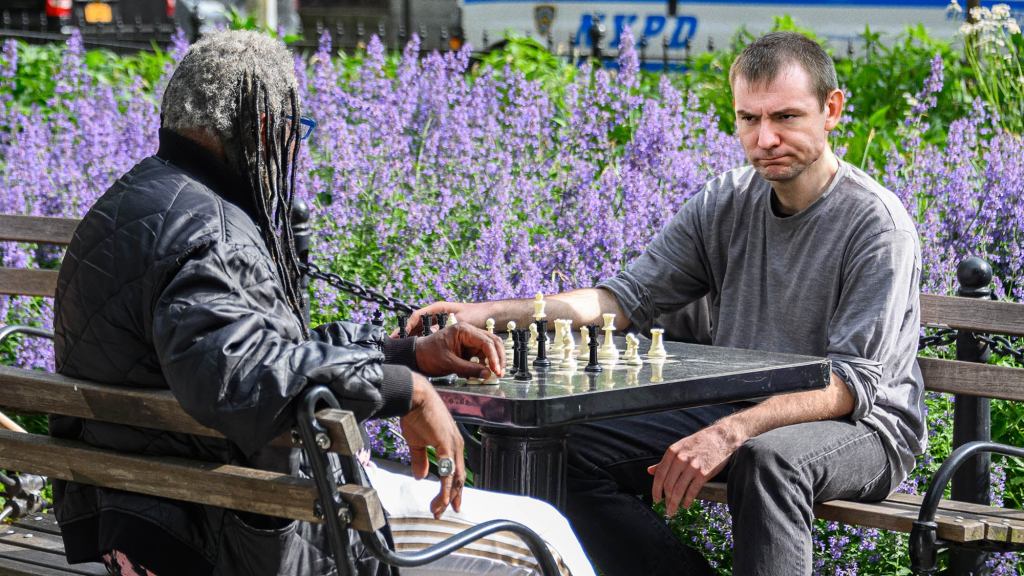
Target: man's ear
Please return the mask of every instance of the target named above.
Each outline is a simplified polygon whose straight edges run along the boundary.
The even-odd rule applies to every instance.
[[[845,93],[840,89],[835,89],[829,95],[825,105],[826,121],[825,128],[827,132],[835,128],[838,124],[842,115],[845,102]]]

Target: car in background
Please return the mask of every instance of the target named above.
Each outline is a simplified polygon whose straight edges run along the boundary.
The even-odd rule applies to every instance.
[[[79,28],[85,38],[103,38],[133,42],[165,41],[173,33],[176,7],[176,0],[0,0],[0,27],[6,31],[17,31],[68,34],[72,28]]]

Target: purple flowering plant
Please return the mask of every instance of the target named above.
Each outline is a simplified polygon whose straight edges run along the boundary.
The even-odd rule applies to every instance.
[[[474,300],[529,296],[591,285],[617,271],[639,253],[667,219],[713,175],[744,163],[742,150],[698,87],[640,72],[632,37],[625,33],[616,71],[544,61],[550,73],[524,71],[508,54],[477,61],[469,50],[421,56],[415,37],[400,54],[388,54],[376,38],[355,54],[337,54],[325,36],[316,53],[294,60],[305,109],[320,125],[300,158],[298,194],[312,206],[312,258],[324,268],[410,302],[424,304],[437,299]],[[170,52],[128,74],[101,74],[75,34],[61,51],[50,83],[27,84],[29,48],[8,40],[0,53],[0,213],[78,217],[121,174],[156,149],[160,87],[187,46],[180,36]],[[976,99],[967,115],[950,121],[941,142],[929,136],[936,128],[934,111],[944,95],[945,59],[935,58],[899,125],[884,126],[893,145],[865,167],[899,196],[919,224],[923,255],[923,291],[946,294],[955,291],[955,263],[969,255],[983,256],[997,269],[999,297],[1021,299],[1024,291],[1020,237],[1024,219],[1024,142],[997,120],[1001,112]],[[906,536],[821,521],[815,531],[815,574],[894,574],[906,567]],[[730,571],[731,531],[725,506],[700,503],[672,520],[679,537],[703,551],[723,574]],[[948,450],[952,410],[949,397],[932,394],[928,400],[932,447],[900,491],[919,492]],[[375,309],[321,283],[310,287],[314,323],[340,319],[368,320]],[[0,322],[49,326],[52,302],[45,299],[0,297]],[[409,455],[394,419],[366,423],[375,454],[404,461]],[[0,351],[4,363],[53,370],[52,348],[37,341],[19,341]],[[3,244],[0,251],[3,266],[53,267],[60,256],[43,246]],[[999,423],[1019,420],[1013,403],[996,403],[992,421],[1004,440],[1024,444],[1024,431]],[[1010,481],[1023,477],[1009,462],[995,469],[1002,481],[994,483],[994,495],[1019,504],[1024,490]],[[993,558],[996,573],[1010,573],[1017,564],[1013,558]],[[857,135],[847,132],[835,136],[834,147],[843,151]],[[853,121],[872,115],[872,109],[850,110]]]

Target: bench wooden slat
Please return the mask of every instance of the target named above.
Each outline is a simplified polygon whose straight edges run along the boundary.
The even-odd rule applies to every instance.
[[[937,509],[950,516],[971,515],[981,518],[986,527],[986,539],[994,541],[1020,543],[1024,543],[1024,511],[983,505],[959,501],[941,499]],[[913,503],[921,501],[922,497],[903,494],[891,494],[889,500]]]
[[[0,380],[3,384],[0,405],[17,410],[63,415],[128,425],[210,437],[223,437],[220,432],[202,425],[185,412],[170,391],[95,384],[51,373],[4,366],[0,366]],[[345,455],[353,455],[363,447],[362,437],[354,417],[348,412],[323,410],[317,413],[321,425],[328,429],[331,440],[331,451]],[[273,444],[282,447],[292,445],[290,434],[286,434],[274,440]]]
[[[0,295],[17,295],[53,297],[56,291],[58,272],[55,270],[42,270],[11,268],[0,268]]]
[[[284,474],[216,463],[201,463],[175,458],[128,455],[96,448],[77,442],[38,435],[0,430],[0,464],[3,468],[88,484],[284,518],[292,518],[312,522],[320,521],[314,513],[315,487],[311,481]],[[341,496],[352,508],[354,529],[373,530],[384,526],[383,511],[374,490],[354,485],[340,487]]]
[[[0,242],[11,241],[66,245],[71,241],[73,234],[81,219],[54,217],[45,217],[14,215],[0,215]]]
[[[1009,400],[1024,401],[1024,369],[951,360],[918,357],[918,360],[927,389],[932,391]]]
[[[43,514],[18,518],[11,523],[14,529],[22,529],[36,533],[43,533],[60,536],[60,528],[54,516],[49,512]]]
[[[892,495],[899,497],[873,503],[864,503],[840,500],[819,503],[814,506],[815,516],[820,519],[835,521],[868,527],[909,533],[918,515],[922,497],[911,495]],[[951,513],[940,509],[935,518],[938,528],[938,536],[943,539],[956,542],[972,542],[986,539],[986,519],[967,513]],[[713,482],[705,484],[699,496],[701,499],[710,500],[722,503],[726,503],[726,487],[724,483]]]
[[[926,294],[920,294],[921,310],[921,324],[932,326],[943,326],[980,332],[1024,336],[1024,304],[1018,303]]]
[[[7,576],[67,576],[71,575],[88,576],[107,576],[107,571],[101,564],[93,563],[72,565],[68,564],[63,554],[58,554],[29,549],[5,543],[0,543],[0,574]]]

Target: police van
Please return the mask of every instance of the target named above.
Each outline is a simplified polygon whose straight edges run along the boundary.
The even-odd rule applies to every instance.
[[[797,25],[811,29],[838,49],[857,49],[866,26],[890,39],[912,25],[923,24],[934,37],[952,39],[962,23],[964,14],[948,10],[949,0],[728,0],[670,1],[642,0],[590,1],[460,0],[462,26],[466,40],[476,45],[483,40],[490,42],[510,31],[532,37],[563,53],[574,45],[584,53],[590,52],[595,28],[602,31],[599,46],[614,53],[619,44],[622,29],[629,28],[636,40],[644,39],[646,58],[657,61],[666,49],[677,58],[688,48],[695,51],[710,49],[728,42],[741,26],[755,34],[769,31],[776,16],[790,15]],[[1003,0],[998,2],[983,1],[982,6],[1007,3],[1018,20],[1024,19],[1024,0]]]

